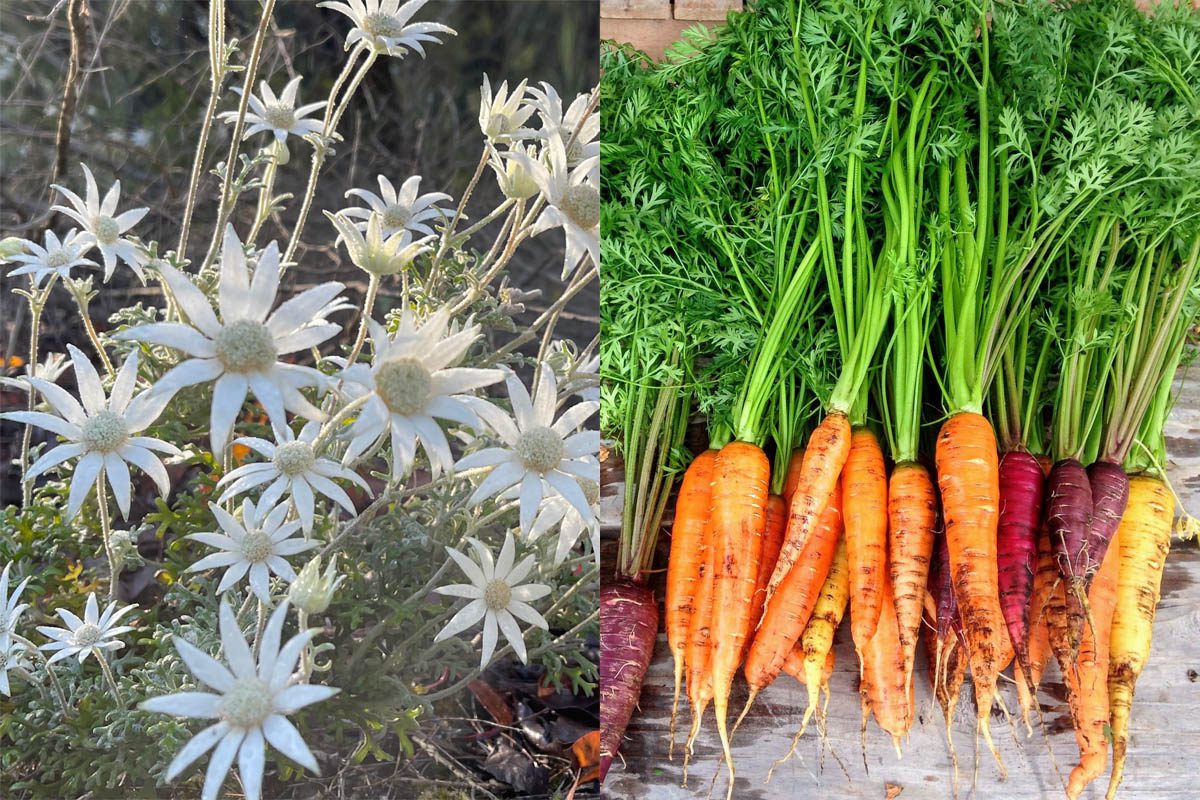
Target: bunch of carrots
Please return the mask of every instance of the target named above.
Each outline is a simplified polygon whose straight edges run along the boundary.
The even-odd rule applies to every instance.
[[[1144,667],[1177,505],[1165,478],[1164,425],[1173,401],[1172,383],[1200,314],[1200,60],[1200,16],[1165,7],[1148,16],[1117,0],[1058,5],[1020,0],[1002,4],[761,0],[712,37],[693,35],[658,67],[625,48],[604,54],[606,121],[603,228],[606,263],[620,266],[602,288],[602,308],[613,318],[645,305],[680,323],[682,337],[647,357],[684,363],[680,389],[707,422],[708,447],[692,458],[679,484],[667,562],[663,625],[675,672],[670,754],[674,758],[683,698],[691,712],[683,749],[683,782],[707,709],[712,705],[733,797],[733,738],[758,695],[784,672],[806,685],[808,701],[792,750],[815,718],[823,732],[836,633],[845,618],[857,658],[864,733],[872,716],[900,750],[914,721],[914,670],[924,636],[932,691],[944,710],[947,735],[967,676],[974,688],[977,733],[1004,767],[989,724],[1001,674],[1010,668],[1030,734],[1042,676],[1056,662],[1066,684],[1080,757],[1063,788],[1074,799],[1113,761],[1108,795],[1113,798],[1124,773],[1134,686]],[[688,312],[694,302],[729,315],[718,333]],[[610,386],[632,385],[630,361],[602,367]],[[620,730],[608,731],[613,756],[638,697],[624,693]],[[740,672],[750,694],[731,725],[730,695]]]

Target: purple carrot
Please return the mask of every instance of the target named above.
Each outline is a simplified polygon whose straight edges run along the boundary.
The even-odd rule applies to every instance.
[[[600,779],[602,783],[616,755],[639,697],[646,672],[652,658],[658,626],[658,608],[652,591],[641,585],[626,581],[617,581],[602,586],[600,594],[601,629],[601,655],[600,674],[601,696],[601,742]]]
[[[1109,545],[1118,528],[1127,504],[1129,493],[1129,479],[1123,468],[1118,464],[1101,459],[1088,467],[1087,472],[1091,486],[1093,499],[1093,511],[1085,548],[1085,586],[1090,588],[1091,581],[1100,566]]]
[[[999,567],[999,591],[1002,610],[1018,662],[1025,674],[1029,676],[1028,643],[1029,607],[1037,556],[1037,541],[1041,518],[1045,476],[1038,460],[1027,452],[1011,451],[1003,455],[999,463],[1000,505],[997,540]]]

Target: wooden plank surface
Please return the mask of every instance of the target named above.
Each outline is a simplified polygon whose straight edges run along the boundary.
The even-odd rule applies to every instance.
[[[770,784],[763,783],[773,762],[786,753],[806,706],[805,688],[784,674],[761,695],[732,743],[738,776],[733,795],[740,800],[810,797],[882,800],[899,787],[901,800],[955,797],[953,771],[941,712],[931,694],[921,646],[915,679],[917,718],[900,758],[872,718],[867,726],[865,756],[860,737],[861,714],[857,686],[857,664],[846,626],[841,627],[835,644],[836,668],[831,680],[827,738],[823,744],[813,729],[806,733],[793,758],[777,769]],[[1134,800],[1198,797],[1194,755],[1200,752],[1200,553],[1195,542],[1175,542],[1166,568],[1150,660],[1138,684],[1133,707],[1128,765],[1119,797]],[[993,712],[992,729],[1009,774],[1004,782],[987,749],[980,751],[975,771],[974,706],[968,677],[951,732],[958,757],[958,796],[1012,800],[1062,797],[1064,780],[1079,758],[1058,667],[1049,667],[1039,695],[1043,718],[1030,738],[1019,723],[1009,724],[998,709]],[[611,800],[677,800],[725,794],[727,780],[711,711],[707,715],[689,772],[689,789],[681,788],[681,751],[668,761],[669,724],[672,689],[671,658],[661,635],[640,702],[621,751],[626,763],[613,765],[604,792]],[[1167,428],[1170,478],[1186,511],[1200,517],[1200,363],[1180,378],[1181,398]],[[619,519],[620,485],[606,486],[601,508],[610,529]],[[1018,709],[1014,686],[1002,681],[1001,695],[1006,708]],[[745,684],[738,678],[730,705],[739,712],[746,697]],[[1108,774],[1092,784],[1083,798],[1103,798]],[[685,701],[680,727],[688,721]],[[655,588],[661,601],[661,574]],[[665,536],[659,554],[665,558]]]
[[[601,18],[638,19],[671,19],[672,13],[670,0],[601,0],[600,13]]]

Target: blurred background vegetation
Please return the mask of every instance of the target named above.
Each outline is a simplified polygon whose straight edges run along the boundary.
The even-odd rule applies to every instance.
[[[353,186],[377,191],[376,176],[384,173],[397,187],[408,175],[422,174],[421,192],[445,191],[458,200],[478,162],[483,142],[477,121],[481,79],[552,83],[567,104],[598,81],[598,3],[594,0],[431,0],[416,19],[447,23],[459,33],[427,48],[428,57],[381,58],[371,70],[344,117],[339,131],[345,140],[326,164],[294,270],[288,272],[282,294],[331,278],[345,282],[350,298],[362,298],[367,278],[333,245],[334,231],[321,212],[360,204],[342,195]],[[84,55],[61,185],[83,194],[82,160],[93,170],[103,193],[115,178],[122,184],[120,209],[151,208],[134,233],[169,250],[177,242],[189,175],[208,94],[207,0],[84,0]],[[57,154],[56,132],[70,52],[66,1],[0,0],[0,237],[41,238],[47,224],[60,235],[76,223],[47,209],[60,199],[48,190]],[[279,92],[290,79],[301,74],[300,103],[324,100],[347,55],[342,48],[351,20],[310,0],[278,0],[258,76]],[[557,296],[563,237],[557,229],[524,244],[510,268],[509,285],[543,294],[526,300],[523,321],[531,321]],[[209,171],[227,153],[231,126],[216,122],[210,140],[188,249],[194,261],[212,236],[219,182]],[[28,351],[28,317],[22,300],[10,291],[26,282],[0,275],[0,373],[17,371],[8,358]],[[115,309],[159,296],[156,287],[142,287],[130,269],[120,264],[108,286],[92,304],[92,317],[101,332]],[[63,352],[68,341],[86,348],[69,294],[56,290],[43,317],[42,353]],[[585,346],[598,332],[598,285],[595,281],[574,298],[558,325],[560,334]],[[234,63],[245,63],[260,11],[258,0],[226,0],[227,38],[242,41]],[[303,194],[312,147],[290,136],[291,163],[280,169],[275,193]],[[478,219],[501,200],[490,170],[486,171],[466,213]],[[298,207],[297,202],[264,226],[259,242],[288,238]],[[239,232],[248,229],[257,193],[244,196],[233,217]],[[240,73],[227,82],[219,111],[236,110]],[[0,429],[0,486],[16,487],[7,473],[6,426]],[[384,284],[376,316],[381,316],[400,289]],[[266,133],[249,140],[243,154],[267,143]],[[0,488],[0,503],[12,497]],[[23,394],[11,398],[23,408]]]

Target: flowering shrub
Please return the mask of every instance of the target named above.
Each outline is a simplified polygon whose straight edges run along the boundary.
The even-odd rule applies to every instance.
[[[217,224],[208,243],[191,226],[206,151],[202,134],[177,243],[143,240],[137,226],[149,209],[125,207],[118,180],[103,191],[88,166],[54,189],[61,201],[51,207],[71,229],[36,240],[7,239],[1,249],[33,318],[26,374],[4,383],[27,394],[28,408],[0,415],[25,427],[19,462],[24,503],[0,511],[0,772],[12,796],[150,795],[167,784],[190,784],[212,799],[236,788],[249,799],[280,794],[267,787],[435,749],[425,732],[442,724],[437,713],[500,658],[532,665],[545,692],[592,693],[596,670],[583,645],[597,630],[599,433],[589,427],[598,409],[595,350],[554,337],[561,311],[598,274],[598,96],[594,91],[565,105],[553,86],[481,82],[479,166],[466,187],[422,193],[420,175],[345,191],[363,205],[320,210],[332,225],[329,241],[367,275],[363,297],[332,280],[291,293],[281,287],[312,213],[318,180],[332,180],[342,115],[367,73],[380,59],[417,57],[456,33],[444,24],[417,19],[426,0],[352,0],[319,4],[347,22],[346,59],[327,99],[303,104],[301,77],[285,82],[257,74],[272,0],[249,48],[225,42],[222,2],[213,0],[209,30],[211,92],[220,99],[237,73],[236,108],[209,116],[232,126],[230,151],[218,168]],[[532,326],[515,323],[523,293],[507,285],[506,271],[535,235],[562,242],[562,289]],[[161,304],[120,309],[102,336],[92,322],[88,301],[122,268],[161,293]],[[41,359],[38,331],[41,313],[60,286],[74,299],[86,340]],[[306,191],[292,203],[297,218],[286,241],[261,241],[264,222],[290,202],[273,191],[278,172],[300,163],[308,152]],[[504,201],[482,213],[469,204],[480,181],[495,178]],[[131,511],[142,486],[153,486],[156,509],[138,519]],[[400,306],[384,313],[377,302],[382,286],[400,288]],[[252,223],[240,230],[234,210],[243,200],[254,203]],[[151,585],[133,589],[123,579],[148,573]],[[34,446],[34,428],[59,441]]]

